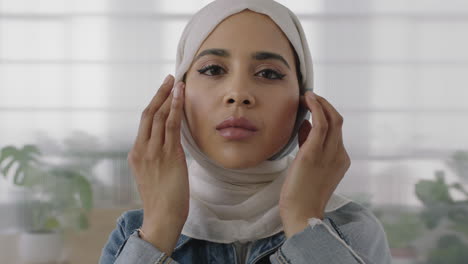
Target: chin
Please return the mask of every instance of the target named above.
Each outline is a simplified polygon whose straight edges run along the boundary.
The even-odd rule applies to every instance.
[[[249,155],[245,155],[245,153],[215,153],[214,157],[217,157],[213,159],[219,164],[225,168],[230,169],[244,169],[252,167],[254,167],[264,160],[263,159],[256,157],[249,157]]]

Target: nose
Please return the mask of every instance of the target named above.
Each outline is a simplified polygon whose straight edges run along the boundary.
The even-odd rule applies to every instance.
[[[245,107],[250,108],[254,106],[255,104],[255,100],[253,96],[250,93],[242,91],[243,92],[235,91],[231,91],[233,92],[229,92],[224,98],[224,101],[225,105],[229,106],[230,105],[236,105],[240,107]]]

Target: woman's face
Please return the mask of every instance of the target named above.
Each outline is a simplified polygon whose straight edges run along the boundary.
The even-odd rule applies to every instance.
[[[244,10],[227,18],[214,29],[199,48],[186,75],[185,103],[184,108],[189,128],[194,139],[202,151],[225,168],[238,169],[253,167],[277,153],[288,141],[293,131],[299,103],[299,87],[293,50],[287,38],[281,30],[268,16],[248,10]],[[223,137],[216,126],[230,116],[247,118],[259,129],[250,137],[236,140]],[[216,52],[203,52],[210,49],[216,49]],[[261,54],[267,52],[276,55]],[[198,57],[202,52],[206,54]]]

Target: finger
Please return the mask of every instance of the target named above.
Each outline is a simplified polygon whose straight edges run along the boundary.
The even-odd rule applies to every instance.
[[[322,150],[324,141],[327,135],[328,125],[325,115],[323,111],[322,107],[318,101],[318,100],[310,98],[307,94],[312,92],[310,91],[306,92],[306,97],[305,101],[308,108],[312,114],[312,128],[307,138],[306,142],[304,142],[306,148]]]
[[[172,99],[171,107],[169,115],[166,124],[166,139],[164,144],[169,151],[174,151],[179,147],[180,143],[180,129],[181,121],[183,113],[184,91],[185,85],[183,82],[179,82],[175,88],[174,95]],[[175,95],[178,93],[178,96]]]
[[[163,83],[158,90],[156,94],[152,99],[149,104],[142,113],[140,123],[136,140],[135,144],[141,147],[147,143],[150,137],[153,119],[155,112],[159,109],[170,93],[173,86],[174,78],[170,73],[168,77],[169,78],[167,83]]]
[[[151,135],[148,144],[149,152],[160,151],[164,143],[165,139],[165,124],[170,111],[170,106],[172,101],[173,93],[172,91],[168,98],[164,102],[162,106],[157,110],[154,116],[152,124]]]
[[[298,138],[299,144],[299,148],[301,148],[303,144],[307,139],[307,137],[312,127],[309,121],[310,120],[304,120],[300,127],[299,132]]]
[[[335,154],[338,148],[343,141],[342,138],[342,131],[343,117],[339,113],[328,100],[318,95],[317,94],[317,98],[323,107],[326,116],[328,121],[329,127],[328,135],[325,141],[324,146],[325,149],[329,148],[335,151],[333,155]]]

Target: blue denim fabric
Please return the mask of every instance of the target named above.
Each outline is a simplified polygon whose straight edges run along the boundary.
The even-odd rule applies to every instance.
[[[308,226],[302,231],[286,239],[284,232],[280,232],[272,236],[254,241],[247,255],[245,263],[250,264],[272,263],[277,264],[308,264],[312,263],[343,264],[363,263],[368,264],[390,264],[392,260],[386,234],[380,222],[370,210],[355,202],[351,202],[334,211],[326,213],[324,219],[315,224],[310,221]],[[117,226],[110,234],[107,242],[103,248],[99,264],[130,264],[160,264],[209,263],[240,264],[245,262],[237,259],[234,243],[225,244],[196,239],[181,234],[172,255],[169,256],[138,236],[137,229],[141,227],[143,219],[143,209],[125,211],[117,220]]]

